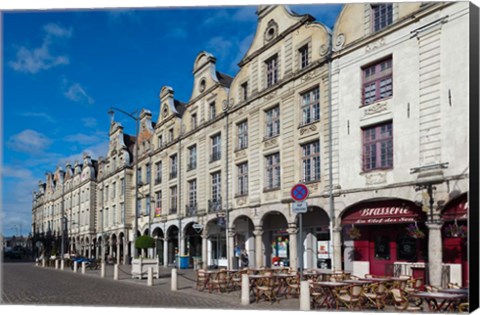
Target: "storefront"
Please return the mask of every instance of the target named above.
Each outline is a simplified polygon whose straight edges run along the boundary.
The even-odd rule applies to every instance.
[[[392,276],[398,274],[412,274],[412,267],[424,267],[427,253],[427,231],[425,225],[426,217],[419,206],[412,202],[404,200],[393,199],[389,200],[367,201],[361,202],[345,210],[342,216],[343,240],[345,244],[352,244],[344,252],[343,260],[345,265],[351,266],[351,271],[354,275],[361,276],[368,274],[383,276]]]
[[[467,245],[468,235],[468,195],[465,193],[453,199],[446,204],[441,214],[441,217],[444,223],[442,229],[443,259],[443,263],[449,267],[450,282],[463,286],[468,286],[468,249]]]

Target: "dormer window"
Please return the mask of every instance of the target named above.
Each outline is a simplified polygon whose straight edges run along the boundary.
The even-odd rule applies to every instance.
[[[274,55],[274,56],[265,61],[266,69],[266,73],[267,87],[273,86],[273,85],[277,83],[278,79],[278,60],[277,55]]]
[[[174,138],[174,129],[172,128],[170,129],[169,130],[169,142],[173,142]]]
[[[379,31],[384,28],[392,24],[393,22],[393,4],[389,3],[384,3],[386,4],[378,4],[372,5],[372,30],[375,32]]]
[[[215,102],[213,102],[209,104],[210,114],[210,119],[214,119],[216,116],[216,109]]]
[[[206,87],[206,81],[207,80],[203,79],[200,81],[199,88],[200,93],[204,92]]]

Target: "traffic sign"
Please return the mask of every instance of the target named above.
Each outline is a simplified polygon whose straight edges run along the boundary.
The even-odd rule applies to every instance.
[[[306,213],[307,211],[308,205],[306,201],[301,201],[303,202],[294,202],[292,205],[292,210],[293,212],[298,214],[299,213]]]
[[[199,223],[194,223],[192,226],[194,230],[198,233],[201,231],[202,231],[203,227],[203,225]]]
[[[294,185],[291,190],[291,196],[293,199],[294,200],[298,202],[304,201],[308,197],[309,193],[308,187],[305,185],[300,183],[295,185]]]

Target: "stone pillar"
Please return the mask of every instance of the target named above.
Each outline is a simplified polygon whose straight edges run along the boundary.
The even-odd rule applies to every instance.
[[[111,243],[111,239],[109,242],[110,243],[109,248],[109,256],[113,257],[113,247]]]
[[[333,264],[332,269],[338,270],[342,270],[341,253],[341,233],[342,229],[339,225],[333,228],[332,243],[333,241],[333,253],[332,262]]]
[[[310,291],[309,282],[307,281],[301,281],[300,288],[300,310],[302,311],[306,311],[310,310]]]
[[[98,260],[100,256],[99,250],[99,246],[98,241],[94,244],[96,244],[95,247],[95,256]]]
[[[255,236],[255,267],[259,268],[260,267],[264,265],[263,258],[263,251],[262,244],[263,230],[262,226],[255,226],[253,233]]]
[[[125,266],[128,262],[128,242],[124,237],[123,246],[124,246],[123,251],[123,263]]]
[[[440,287],[441,285],[442,261],[442,249],[441,228],[441,224],[437,223],[427,223],[428,231],[428,264],[429,280],[429,284],[433,286]]]
[[[203,269],[207,269],[208,265],[208,234],[204,226],[204,229],[201,235],[202,239],[202,267]]]
[[[163,250],[164,262],[164,266],[167,266],[168,264],[168,237],[164,237],[164,245]]]
[[[298,264],[297,243],[297,232],[298,230],[295,223],[290,223],[288,228],[287,231],[289,234],[289,242],[290,262],[290,266],[292,270],[297,270],[298,268]]]
[[[118,274],[119,276],[118,270],[119,272],[119,266],[120,265],[116,264],[114,266],[114,273],[113,278],[114,280],[118,280],[119,279]]]
[[[121,249],[120,251],[122,244],[118,242],[117,241],[116,250],[117,248],[116,257],[117,264],[120,264],[120,259]]]
[[[234,261],[235,257],[234,252],[234,241],[235,233],[234,229],[229,229],[228,232],[228,245],[227,247],[229,251],[229,253],[227,253],[228,261],[228,265],[229,269],[232,269],[234,266]]]

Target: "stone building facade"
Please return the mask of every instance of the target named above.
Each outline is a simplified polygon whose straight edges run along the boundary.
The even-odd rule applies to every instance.
[[[446,224],[465,225],[468,185],[468,84],[468,39],[469,6],[465,3],[395,3],[391,4],[345,4],[332,31],[309,15],[298,15],[285,6],[259,6],[257,30],[250,47],[239,63],[240,70],[233,78],[216,70],[216,57],[201,51],[194,62],[192,95],[186,103],[175,99],[173,87],[165,86],[160,91],[159,116],[155,123],[149,109],[138,114],[138,138],[124,134],[120,123],[111,120],[109,153],[94,163],[87,157],[83,164],[57,173],[71,185],[60,195],[63,180],[48,176],[35,195],[33,209],[34,231],[44,233],[49,223],[58,219],[58,197],[74,200],[86,193],[87,203],[64,208],[66,213],[90,215],[81,227],[69,225],[68,231],[75,243],[92,250],[83,253],[97,257],[108,255],[125,264],[133,255],[134,226],[136,235],[152,235],[156,240],[156,248],[146,254],[158,258],[161,264],[191,266],[197,256],[205,266],[239,267],[239,251],[246,250],[251,267],[282,265],[293,267],[345,269],[359,275],[369,273],[412,272],[410,267],[427,268],[427,275],[433,284],[440,284],[444,266],[450,266],[450,275],[460,283],[468,272],[464,258],[446,258],[445,249],[462,244],[453,242],[442,232]],[[309,187],[308,212],[302,215],[302,232],[300,236],[299,216],[292,211],[291,187],[300,181]],[[425,234],[425,238],[403,238],[390,230],[405,231],[410,224]]]

